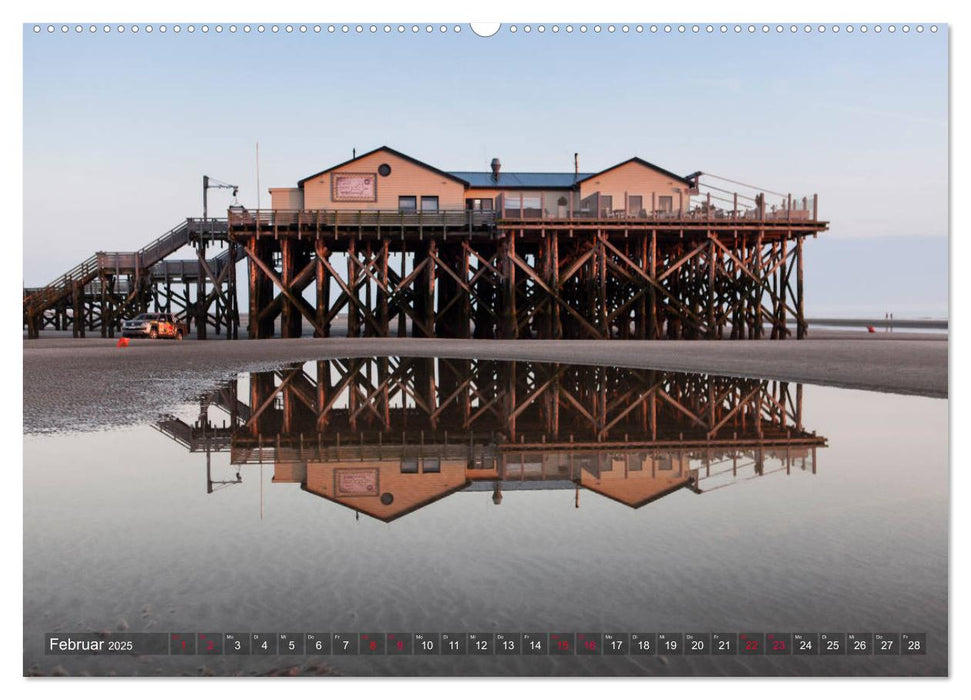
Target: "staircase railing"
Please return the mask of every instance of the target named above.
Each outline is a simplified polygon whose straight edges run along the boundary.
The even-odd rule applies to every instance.
[[[189,220],[185,220],[134,253],[96,253],[50,283],[24,297],[24,306],[34,313],[44,311],[69,292],[76,283],[87,284],[105,268],[114,268],[122,256],[135,267],[150,267],[190,242]]]
[[[142,267],[149,267],[166,257],[176,250],[189,243],[189,228],[187,220],[178,225],[142,248],[137,253]]]
[[[75,283],[83,283],[96,276],[99,270],[99,255],[96,253],[47,285],[25,298],[25,303],[35,310],[42,310],[72,289]]]

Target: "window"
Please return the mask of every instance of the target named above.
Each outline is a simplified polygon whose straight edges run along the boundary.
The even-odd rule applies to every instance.
[[[539,210],[541,206],[541,197],[539,196],[522,194],[515,194],[510,196],[509,201],[516,206],[520,206],[525,210]]]
[[[658,199],[658,206],[660,211],[665,212],[673,212],[673,196],[660,196]]]
[[[628,213],[635,216],[639,215],[643,208],[643,199],[641,195],[628,195]]]
[[[422,461],[422,473],[441,473],[441,465],[439,457],[425,457]]]
[[[505,210],[504,215],[508,217],[519,217],[521,211],[524,217],[538,217],[541,211],[542,201],[540,196],[536,195],[530,195],[519,192],[508,192],[504,194],[504,204]]]
[[[432,211],[438,211],[439,207],[439,200],[438,196],[421,196],[421,209],[423,212]]]
[[[391,174],[391,167],[388,163],[383,163],[378,167],[378,171],[379,175],[385,177]]]
[[[403,212],[413,212],[417,210],[417,200],[415,196],[399,196],[399,210]]]
[[[613,204],[612,199],[612,195],[601,195],[600,200],[601,215],[608,215],[612,212]]]
[[[417,457],[403,457],[401,461],[400,468],[401,473],[408,474],[414,474],[418,473],[418,461]]]
[[[493,209],[493,200],[490,198],[479,199],[481,198],[470,198],[466,200],[466,209],[468,210],[481,211],[479,210],[490,211]]]

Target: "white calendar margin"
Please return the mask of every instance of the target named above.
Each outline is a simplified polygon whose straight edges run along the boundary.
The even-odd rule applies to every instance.
[[[14,251],[22,256],[22,227],[22,24],[30,22],[211,22],[367,22],[427,21],[457,23],[467,30],[467,22],[673,22],[898,23],[951,24],[951,193],[969,181],[967,138],[957,125],[971,123],[968,105],[968,56],[971,43],[971,21],[963,21],[952,3],[934,0],[917,3],[892,0],[864,7],[837,0],[816,0],[798,5],[764,1],[732,3],[698,0],[680,5],[609,0],[581,4],[495,0],[474,10],[466,3],[437,1],[404,3],[385,0],[329,6],[320,2],[258,2],[218,0],[204,3],[173,0],[163,3],[90,0],[84,2],[58,1],[25,3],[9,2],[3,10],[2,62],[3,126],[3,190],[14,224],[7,229]],[[3,657],[3,678],[13,697],[78,697],[133,696],[171,700],[174,694],[228,692],[242,698],[261,697],[270,692],[321,697],[332,692],[365,698],[378,693],[407,698],[453,697],[461,693],[463,700],[515,693],[580,697],[610,693],[634,698],[656,693],[701,694],[726,698],[782,694],[789,698],[817,698],[819,694],[876,693],[882,698],[910,698],[917,693],[960,698],[968,695],[967,644],[956,644],[957,636],[968,631],[968,602],[957,592],[968,584],[968,509],[955,508],[967,494],[968,471],[955,467],[952,472],[950,680],[882,679],[825,680],[663,679],[600,680],[592,679],[361,680],[357,679],[288,682],[286,687],[227,680],[148,679],[128,680],[63,679],[43,681],[22,679],[22,648],[14,643]],[[3,623],[13,639],[22,639],[22,447],[9,459],[6,477],[20,488],[5,488],[3,543],[5,558],[16,570],[3,578]],[[951,274],[950,332],[951,428],[971,422],[967,404],[969,370],[963,368],[967,310],[952,302],[971,299],[971,282]],[[4,277],[1,329],[10,335],[1,347],[10,367],[22,353],[20,285],[14,276]],[[968,258],[971,216],[952,207],[950,260]],[[952,431],[951,465],[971,466],[967,431]],[[21,421],[6,404],[2,422],[9,444],[22,446]]]

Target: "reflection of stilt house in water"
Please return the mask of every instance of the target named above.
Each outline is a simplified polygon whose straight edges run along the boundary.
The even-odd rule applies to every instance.
[[[802,426],[802,387],[778,382],[631,369],[475,360],[373,358],[323,361],[278,371],[255,373],[206,398],[195,426],[173,419],[159,423],[160,429],[194,450],[229,451],[232,465],[274,463],[274,483],[297,483],[308,492],[388,522],[461,490],[487,490],[498,504],[505,489],[564,488],[589,490],[636,509],[684,487],[698,492],[718,488],[744,477],[791,469],[815,471],[815,452],[826,441]],[[226,412],[229,424],[218,428],[208,414],[214,405]]]

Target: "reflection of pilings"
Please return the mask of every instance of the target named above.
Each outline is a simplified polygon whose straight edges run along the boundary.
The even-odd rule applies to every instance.
[[[783,382],[722,378],[648,370],[572,366],[527,362],[391,358],[323,360],[272,372],[255,372],[248,377],[248,405],[239,400],[239,381],[200,399],[199,416],[192,426],[173,418],[159,422],[157,429],[194,451],[206,452],[206,491],[240,482],[239,465],[235,480],[214,480],[212,453],[228,451],[230,464],[274,464],[274,482],[300,482],[304,489],[384,520],[391,520],[462,488],[487,487],[498,504],[503,488],[564,488],[587,489],[635,509],[684,487],[700,493],[772,474],[816,473],[816,450],[827,441],[802,429],[802,392]],[[381,502],[336,493],[337,475],[348,471],[381,484]],[[215,407],[230,417],[220,428]]]
[[[529,362],[392,358],[317,361],[307,366],[249,375],[248,405],[239,400],[235,382],[206,399],[195,427],[172,420],[158,424],[160,429],[192,449],[202,448],[201,438],[211,439],[214,450],[226,449],[232,441],[233,461],[250,462],[262,447],[266,461],[321,459],[386,459],[415,451],[444,458],[511,464],[556,459],[555,455],[626,454],[628,462],[640,453],[664,456],[678,454],[710,464],[741,452],[751,453],[756,472],[763,472],[766,456],[804,459],[808,449],[825,445],[825,440],[802,428],[802,392],[781,382],[682,374],[651,370],[569,366]],[[213,426],[208,416],[212,405],[230,414],[229,426]]]
[[[306,434],[314,444],[335,442],[338,435],[371,444],[403,434],[433,442],[447,436],[461,442],[464,436],[502,434],[507,443],[551,450],[596,445],[681,445],[687,447],[741,445],[819,444],[820,440],[802,428],[802,391],[792,391],[787,383],[642,370],[467,360],[385,358],[318,361],[314,366],[251,375],[249,436],[280,434],[285,445],[291,436]]]

